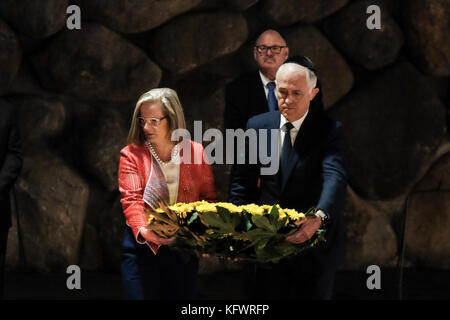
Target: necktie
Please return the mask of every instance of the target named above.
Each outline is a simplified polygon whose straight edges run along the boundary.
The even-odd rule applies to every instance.
[[[285,130],[286,129],[282,147],[280,159],[280,166],[282,182],[282,186],[286,182],[288,177],[286,168],[287,169],[289,162],[289,158],[292,151],[292,147],[291,138],[290,132],[293,127],[292,123],[288,122],[283,126],[285,126]]]
[[[277,106],[277,101],[274,90],[275,88],[275,82],[270,82],[267,84],[268,92],[268,99],[269,111],[274,111],[278,109]]]

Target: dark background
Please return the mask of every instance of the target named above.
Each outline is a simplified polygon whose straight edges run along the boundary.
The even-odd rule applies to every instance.
[[[336,283],[335,299],[394,299],[399,297],[399,257],[404,254],[403,299],[449,298],[450,238],[450,147],[448,129],[449,108],[448,81],[450,73],[450,2],[445,0],[374,1],[324,0],[171,0],[162,1],[86,0],[1,0],[0,5],[0,98],[11,102],[17,109],[25,154],[24,167],[13,191],[14,215],[8,243],[6,298],[68,298],[120,298],[120,248],[124,222],[117,185],[117,170],[120,150],[125,144],[134,105],[141,94],[154,87],[171,87],[178,91],[190,130],[194,120],[203,120],[203,128],[222,128],[225,85],[243,73],[257,68],[252,60],[252,49],[256,36],[267,27],[279,28],[287,38],[291,56],[306,55],[317,65],[326,112],[344,123],[347,139],[350,178],[344,215],[347,253]],[[209,258],[201,260],[200,299],[247,298],[246,282],[250,268],[244,263],[232,263]],[[78,264],[83,271],[83,290],[76,292],[65,289],[66,267],[72,264]],[[229,165],[213,165],[219,200],[227,200]],[[382,290],[370,291],[365,286],[368,265],[380,265],[382,272]],[[81,30],[68,30],[66,9],[72,3],[81,7]],[[381,8],[381,30],[368,30],[366,8],[374,3]]]

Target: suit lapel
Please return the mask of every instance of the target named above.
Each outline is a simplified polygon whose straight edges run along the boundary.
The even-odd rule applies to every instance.
[[[254,82],[253,83],[255,84],[253,88],[254,90],[253,96],[255,100],[253,106],[254,106],[253,115],[264,113],[269,111],[269,109],[264,87],[260,76],[259,71],[258,70],[255,74]]]

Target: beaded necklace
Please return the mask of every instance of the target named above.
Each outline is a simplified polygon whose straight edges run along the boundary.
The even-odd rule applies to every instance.
[[[175,157],[178,153],[179,146],[177,143],[174,147],[171,152],[171,159],[165,162],[160,159],[153,147],[151,143],[147,141],[147,142],[144,143],[149,147],[151,153],[160,165],[167,165],[173,161]]]

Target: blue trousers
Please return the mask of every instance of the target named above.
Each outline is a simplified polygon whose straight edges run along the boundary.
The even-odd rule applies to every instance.
[[[147,245],[137,243],[131,230],[127,225],[124,235],[122,249],[122,256],[121,273],[125,299],[132,300],[177,300],[194,299],[196,294],[196,286],[198,270],[198,258],[187,262],[183,261],[177,253],[165,246],[161,246],[156,256]]]

